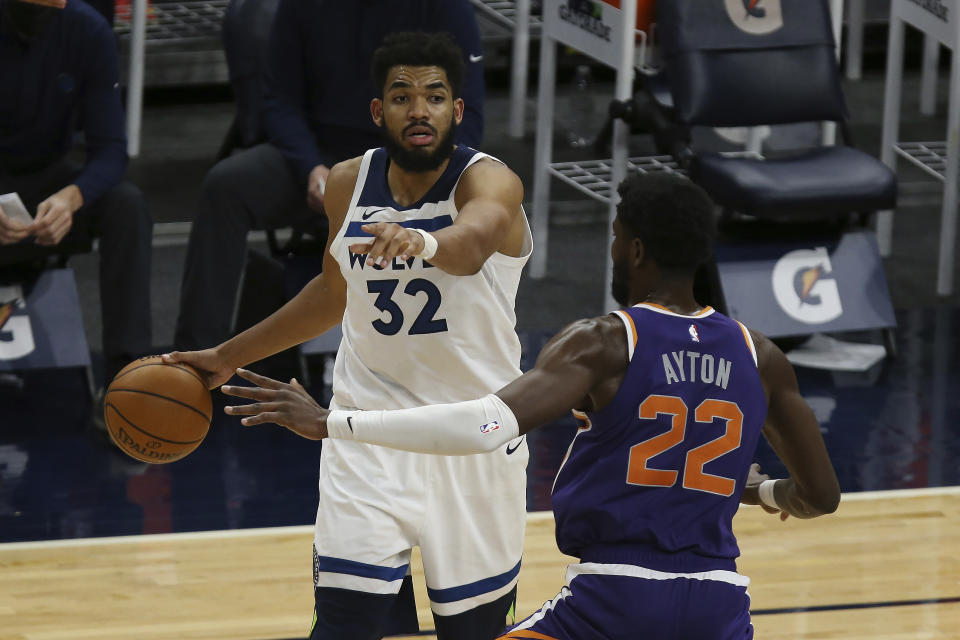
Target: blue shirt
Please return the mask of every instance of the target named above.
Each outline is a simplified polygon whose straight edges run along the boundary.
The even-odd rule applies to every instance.
[[[381,96],[381,88],[375,88],[371,76],[372,55],[387,34],[403,31],[449,32],[462,50],[466,67],[461,94],[465,104],[465,114],[456,136],[456,143],[476,148],[482,141],[484,85],[479,32],[470,0],[280,0],[270,38],[265,119],[271,142],[281,150],[300,179],[305,183],[311,170],[320,163],[329,167],[382,145],[381,132],[371,119],[369,107],[371,99]]]
[[[117,51],[114,36],[108,24],[98,12],[79,0],[68,0],[66,8],[56,12],[39,37],[29,44],[24,44],[4,22],[0,11],[0,170],[17,171],[39,170],[63,157],[69,149],[78,126],[84,130],[87,156],[85,166],[74,182],[80,188],[86,206],[95,201],[109,189],[121,181],[127,165],[125,126],[118,79]]]

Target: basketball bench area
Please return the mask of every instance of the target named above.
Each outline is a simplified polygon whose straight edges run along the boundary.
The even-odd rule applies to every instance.
[[[17,372],[59,368],[77,368],[85,376],[88,389],[92,398],[94,385],[90,358],[73,271],[68,268],[23,272],[0,271],[0,384],[18,385]]]

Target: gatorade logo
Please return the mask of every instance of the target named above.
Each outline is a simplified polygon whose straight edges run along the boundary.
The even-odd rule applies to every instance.
[[[744,32],[754,35],[765,35],[773,32],[783,27],[783,18],[781,0],[724,0],[725,7],[728,15],[735,26]]]
[[[784,312],[793,319],[806,324],[821,324],[829,322],[841,316],[843,311],[836,280],[831,277],[832,267],[826,247],[818,247],[812,250],[798,250],[787,253],[778,261],[773,270],[772,279],[773,292],[778,303]]]

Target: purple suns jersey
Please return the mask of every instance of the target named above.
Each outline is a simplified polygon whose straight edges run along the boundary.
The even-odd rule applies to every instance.
[[[757,369],[755,349],[750,334],[743,325],[707,307],[695,316],[679,315],[655,304],[640,304],[616,314],[623,320],[628,337],[629,363],[624,379],[612,402],[600,411],[574,414],[583,422],[557,475],[552,496],[558,546],[565,553],[587,562],[633,564],[663,571],[735,570],[735,559],[740,553],[731,527],[766,414],[765,395]]]

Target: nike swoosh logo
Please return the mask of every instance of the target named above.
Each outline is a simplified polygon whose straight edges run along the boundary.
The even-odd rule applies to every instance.
[[[352,418],[353,417],[349,416],[347,418],[348,427],[350,428],[352,434],[354,431],[352,423]]]
[[[475,55],[471,54],[470,56],[469,54],[469,61],[472,63],[480,62],[483,58],[485,56],[481,55]]]
[[[369,219],[372,216],[380,212],[387,211],[387,209],[383,208],[379,209],[362,214],[361,215],[361,219],[365,221]]]
[[[524,440],[525,439],[521,439],[519,443],[511,449],[510,445],[508,444],[506,448],[506,455],[510,455],[516,451],[523,444]]]

